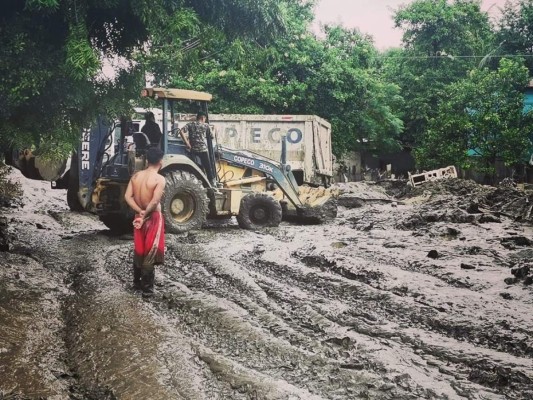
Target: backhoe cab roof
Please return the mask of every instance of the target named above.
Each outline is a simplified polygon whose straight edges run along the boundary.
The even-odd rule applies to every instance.
[[[204,101],[212,101],[212,95],[208,93],[195,91],[191,90],[177,89],[157,88],[146,88],[141,91],[141,96],[144,97],[156,98],[174,100],[181,100]]]

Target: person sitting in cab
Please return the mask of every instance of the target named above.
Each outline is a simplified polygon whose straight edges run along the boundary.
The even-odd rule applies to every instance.
[[[162,136],[161,130],[159,126],[155,121],[155,117],[153,112],[146,112],[145,117],[146,122],[141,131],[142,133],[146,134],[150,142],[150,147],[159,147]]]

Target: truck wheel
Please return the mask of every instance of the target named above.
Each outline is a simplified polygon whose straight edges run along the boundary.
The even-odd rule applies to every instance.
[[[114,234],[121,234],[130,233],[133,231],[133,227],[132,223],[133,219],[121,214],[110,214],[104,215],[99,216],[100,221],[104,223],[109,230]]]
[[[180,233],[192,230],[200,229],[205,222],[209,207],[209,202],[205,189],[202,184],[193,174],[183,171],[173,171],[165,174],[166,184],[163,196],[161,201],[163,214],[167,231],[171,233]]]
[[[79,184],[78,158],[77,153],[73,152],[71,156],[71,166],[68,173],[68,178],[67,199],[67,203],[71,211],[78,212],[84,211],[84,209],[78,198]]]
[[[69,207],[70,210],[74,212],[83,212],[84,210],[78,198],[78,192],[76,189],[69,186],[67,190],[67,203]]]
[[[241,228],[254,230],[266,227],[274,227],[279,225],[282,219],[282,208],[279,202],[269,195],[265,193],[251,193],[242,198],[239,212],[237,216],[237,220]]]
[[[68,173],[67,182],[67,203],[71,211],[76,212],[81,212],[85,211],[81,203],[80,202],[78,197],[79,183],[77,178],[71,176],[72,172],[71,168]]]
[[[15,167],[20,170],[20,160],[19,153],[21,153],[17,150],[11,149],[10,150],[6,150],[4,153],[5,164]]]

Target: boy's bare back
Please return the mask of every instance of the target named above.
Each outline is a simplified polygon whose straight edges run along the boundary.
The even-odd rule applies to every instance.
[[[131,182],[133,191],[133,197],[135,201],[142,209],[146,209],[151,202],[155,200],[158,204],[156,210],[161,212],[161,207],[159,203],[162,191],[165,185],[165,178],[156,172],[148,169],[148,170],[139,171],[131,178]]]

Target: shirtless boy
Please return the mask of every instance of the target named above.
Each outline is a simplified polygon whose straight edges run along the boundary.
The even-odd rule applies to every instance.
[[[143,291],[143,295],[153,295],[153,289],[155,273],[154,266],[164,263],[164,223],[160,203],[165,185],[165,178],[158,173],[162,166],[163,152],[158,148],[149,148],[146,153],[148,168],[133,175],[129,182],[125,195],[126,202],[136,213],[133,223],[134,231],[134,258],[133,263],[134,287]]]

